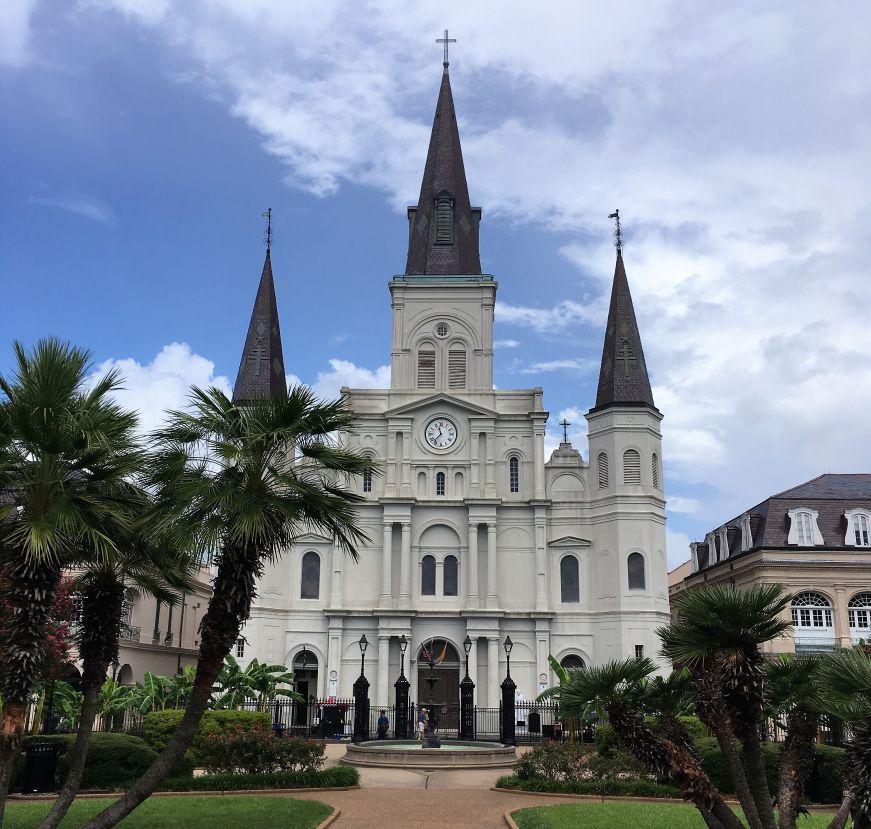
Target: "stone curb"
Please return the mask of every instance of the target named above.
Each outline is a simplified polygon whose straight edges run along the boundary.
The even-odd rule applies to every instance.
[[[326,829],[333,823],[338,819],[341,814],[341,810],[337,808],[318,825],[315,829]]]
[[[150,797],[219,796],[274,796],[291,795],[296,793],[352,791],[360,789],[359,785],[354,786],[283,789],[237,790],[224,790],[220,791],[208,790],[154,792]],[[14,794],[8,796],[8,801],[25,802],[43,802],[56,800],[56,795],[30,795]],[[76,795],[76,800],[103,799],[122,796],[124,792],[91,792]]]
[[[503,819],[505,823],[509,829],[520,829],[516,823],[512,818],[510,813],[506,812],[507,813],[503,813]]]

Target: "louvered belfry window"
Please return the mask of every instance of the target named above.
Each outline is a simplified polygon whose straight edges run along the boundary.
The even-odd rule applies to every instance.
[[[453,209],[451,197],[446,196],[441,196],[436,200],[435,244],[452,244]]]
[[[449,382],[449,388],[460,389],[465,388],[466,384],[466,353],[464,348],[450,348],[448,356]]]
[[[598,455],[598,484],[599,488],[607,488],[609,484],[609,471],[608,458],[606,454],[603,452]]]
[[[652,459],[652,473],[653,485],[656,489],[660,488],[659,475],[659,462],[657,454],[653,452]]]
[[[635,449],[629,449],[624,452],[623,458],[624,474],[624,485],[641,485],[641,463],[640,454]]]
[[[422,349],[418,353],[418,388],[435,388],[435,378],[436,356],[434,350]]]

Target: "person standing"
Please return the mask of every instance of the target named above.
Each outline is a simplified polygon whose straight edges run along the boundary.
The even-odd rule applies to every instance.
[[[386,710],[381,710],[380,715],[377,721],[377,739],[382,740],[386,740],[388,736],[389,726],[389,720],[386,714]]]
[[[418,714],[417,729],[418,740],[423,742],[426,729],[427,712],[425,708],[421,708]]]

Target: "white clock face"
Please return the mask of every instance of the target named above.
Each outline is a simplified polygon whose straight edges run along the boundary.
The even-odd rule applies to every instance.
[[[425,435],[428,444],[434,448],[439,449],[446,449],[452,446],[456,442],[457,436],[457,431],[455,425],[449,420],[445,418],[436,418],[429,423],[426,428]]]

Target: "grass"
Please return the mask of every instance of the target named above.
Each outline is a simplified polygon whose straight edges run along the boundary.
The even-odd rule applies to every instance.
[[[332,807],[316,801],[296,800],[281,796],[193,796],[189,797],[159,797],[149,799],[117,825],[126,829],[218,829],[236,826],[246,829],[277,829],[282,826],[297,829],[313,829],[333,811]],[[35,829],[51,807],[50,802],[28,803],[11,801],[7,803],[5,826],[9,829]],[[104,808],[110,801],[103,799],[77,801],[61,824],[61,829],[76,829]]]
[[[633,803],[610,802],[604,803],[566,804],[522,809],[511,814],[520,829],[575,829],[579,826],[589,829],[612,829],[616,826],[635,825],[650,829],[705,829],[705,824],[695,807],[675,804]],[[799,817],[800,829],[825,829],[835,811],[831,813],[811,812],[810,817]]]

